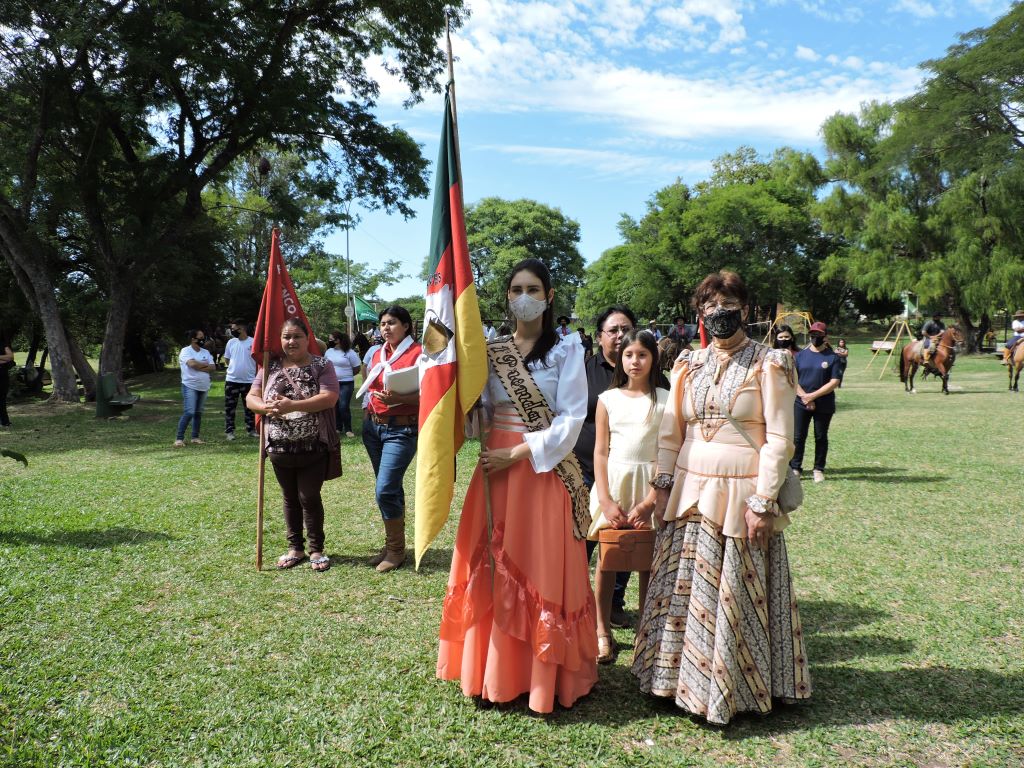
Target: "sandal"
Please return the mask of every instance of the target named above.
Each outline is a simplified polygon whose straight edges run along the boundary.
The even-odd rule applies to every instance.
[[[201,445],[205,444],[205,441],[201,439],[197,438],[192,438],[190,441],[191,444],[196,445]]]
[[[310,561],[312,570],[316,572],[324,572],[330,568],[330,558],[324,555],[317,555],[319,556],[312,557]]]
[[[180,448],[185,447],[185,442],[182,440],[176,440],[173,445],[176,448]]]
[[[611,635],[598,635],[598,649],[597,662],[600,664],[606,664],[614,662],[617,654],[617,646],[615,640]]]
[[[278,558],[276,566],[279,569],[289,569],[294,567],[302,562],[306,559],[305,553],[296,553],[291,551]]]

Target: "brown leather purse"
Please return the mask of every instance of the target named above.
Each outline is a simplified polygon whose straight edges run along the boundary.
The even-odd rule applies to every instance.
[[[625,571],[650,572],[654,551],[655,531],[648,529],[615,529],[609,528],[598,531],[599,553],[599,570],[618,572]]]

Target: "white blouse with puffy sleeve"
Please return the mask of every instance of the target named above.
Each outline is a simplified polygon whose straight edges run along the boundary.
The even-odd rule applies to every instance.
[[[530,462],[537,473],[552,471],[574,448],[587,412],[588,389],[584,365],[584,351],[580,341],[555,344],[548,353],[544,362],[534,361],[528,367],[533,377],[555,415],[551,425],[547,429],[524,433],[523,438],[531,450]],[[495,406],[512,405],[512,401],[495,375],[490,371],[482,400],[489,413]]]

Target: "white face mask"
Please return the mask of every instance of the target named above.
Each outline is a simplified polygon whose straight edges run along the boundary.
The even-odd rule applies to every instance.
[[[525,294],[521,294],[509,303],[510,310],[514,317],[524,322],[530,322],[542,316],[548,305],[546,301],[539,300]]]

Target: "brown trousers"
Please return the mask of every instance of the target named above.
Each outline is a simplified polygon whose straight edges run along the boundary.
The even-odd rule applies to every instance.
[[[268,454],[282,492],[284,512],[289,547],[297,551],[304,551],[303,526],[308,535],[310,552],[324,552],[324,509],[320,492],[325,479],[327,452],[309,452],[311,453]]]

